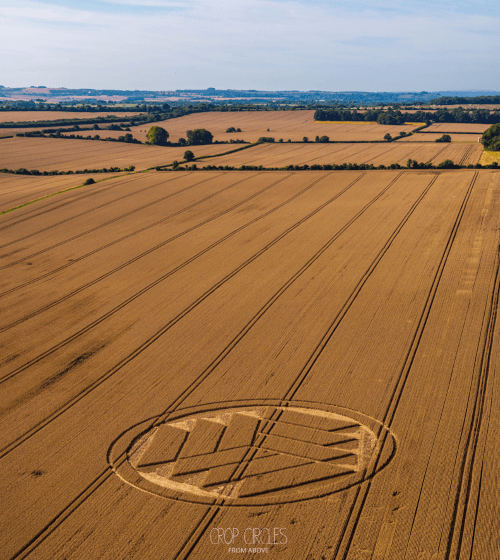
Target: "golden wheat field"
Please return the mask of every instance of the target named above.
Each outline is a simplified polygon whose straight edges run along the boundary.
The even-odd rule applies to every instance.
[[[285,141],[302,141],[304,136],[313,142],[315,137],[326,135],[333,141],[382,140],[385,134],[389,133],[393,136],[397,136],[402,131],[409,133],[414,129],[416,125],[379,125],[375,122],[347,122],[335,123],[314,121],[314,110],[298,110],[294,111],[246,111],[197,113],[173,119],[130,127],[135,138],[144,141],[150,126],[155,125],[165,128],[170,136],[169,140],[175,142],[180,138],[186,138],[186,131],[201,128],[209,130],[214,135],[214,140],[225,141],[240,139],[254,143],[258,138],[267,136],[274,137],[277,142],[281,138]],[[231,127],[240,128],[242,132],[228,133],[224,132]]]
[[[433,142],[440,138],[447,133],[443,132],[444,133],[416,133],[406,137],[401,138],[396,141],[400,142]],[[459,142],[480,143],[482,133],[470,134],[460,133],[462,134],[456,134],[450,133],[451,141],[454,142]]]
[[[306,144],[300,143],[264,143],[230,154],[218,157],[209,157],[198,162],[199,166],[216,165],[239,167],[243,165],[261,165],[265,167],[284,167],[288,165],[302,165],[355,163],[359,164],[388,165],[395,162],[405,166],[409,158],[421,162],[432,162],[435,166],[448,158],[458,164],[465,165],[478,163],[483,151],[483,145],[466,143],[461,144],[435,143],[412,143],[406,142],[402,144],[392,142],[390,143],[342,143],[334,144],[310,143]]]
[[[499,548],[498,515],[500,326],[498,321],[500,217],[500,174],[494,170],[468,170],[143,172],[119,176],[61,193],[0,215],[0,391],[1,557],[10,560],[206,560],[267,558],[281,560],[432,560],[497,559]],[[169,149],[98,142],[22,138],[2,141],[1,166],[94,167],[129,164],[145,167],[163,162]],[[264,165],[354,159],[359,163],[404,159],[477,158],[481,154],[462,144],[421,146],[409,144],[260,145],[233,155]],[[87,176],[22,177],[0,174],[0,202],[6,210],[41,194],[62,191]],[[225,164],[232,155],[212,159]]]
[[[488,129],[490,125],[486,124],[468,123],[434,123],[425,129],[425,130],[429,132],[449,133],[458,132],[464,132],[476,135],[481,135],[484,131]]]
[[[47,138],[31,138],[9,138],[1,140],[0,149],[0,168],[15,170],[19,168],[36,169],[43,171],[59,170],[60,171],[109,168],[114,167],[126,168],[132,165],[138,169],[145,169],[150,167],[170,164],[175,160],[182,160],[186,149],[181,147],[168,147],[87,140]],[[226,151],[230,148],[216,144],[192,147],[196,156],[216,154]]]
[[[0,122],[5,123],[14,122],[12,123],[24,122],[47,121],[52,121],[62,119],[83,119],[100,118],[108,116],[114,116],[121,117],[137,115],[137,112],[116,112],[110,111],[96,112],[74,111],[0,111]],[[22,131],[25,129],[16,129]]]
[[[90,173],[83,175],[41,176],[30,176],[10,174],[2,174],[0,177],[0,212],[19,206],[46,196],[49,196],[67,189],[75,188],[82,185],[87,179],[92,178],[96,182],[125,174],[123,173]],[[90,192],[94,187],[88,185],[85,189]]]

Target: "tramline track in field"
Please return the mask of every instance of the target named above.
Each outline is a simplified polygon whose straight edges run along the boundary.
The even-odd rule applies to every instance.
[[[271,184],[229,208],[228,208],[188,229],[173,236],[138,255],[126,262],[103,274],[99,277],[88,283],[83,285],[66,295],[12,323],[0,328],[0,333],[8,330],[42,313],[67,300],[75,295],[96,284],[104,279],[134,263],[146,256],[163,247],[169,243],[229,213],[235,209],[243,205],[291,176],[291,174]],[[110,243],[83,256],[82,258],[92,255],[134,234],[131,234],[119,240]],[[190,209],[198,204],[194,204],[169,216],[170,218]],[[242,179],[219,191],[227,190],[246,180]],[[70,263],[61,268],[65,268],[74,263]],[[82,259],[75,259],[75,263]],[[147,225],[142,231],[149,228]],[[210,196],[200,202],[212,197]],[[155,286],[158,282],[151,284]]]
[[[203,381],[202,377],[208,377],[216,364],[212,363],[212,365],[193,382],[176,400],[165,412],[163,418],[166,418],[176,410],[182,403]],[[201,523],[192,535],[191,535],[179,554],[184,558],[195,545],[207,525],[213,518],[217,512],[217,506],[215,506],[216,510],[213,508],[206,514],[210,516],[207,522]],[[216,361],[220,362],[244,336],[253,325],[265,312],[289,286],[284,286],[276,296],[266,304],[266,309],[262,309],[258,316],[255,317],[239,335],[239,340],[233,342],[219,357]],[[39,544],[48,536],[53,528],[51,524],[36,537],[18,554],[13,557],[17,558],[19,557],[24,558]],[[86,490],[79,497],[62,512],[54,521],[58,527],[87,497]],[[410,211],[405,217],[403,222],[407,221],[420,201],[430,188],[437,177],[433,177],[429,185],[416,203],[415,202]],[[401,222],[396,231],[392,235],[387,246],[384,246],[386,251],[404,224]],[[362,284],[366,283],[367,278],[373,271],[376,265],[372,264],[361,281]],[[94,491],[106,480],[101,478],[105,473],[104,471],[100,477],[96,478],[93,484],[96,485]],[[303,381],[304,377],[297,383],[297,379],[290,390],[295,393],[300,385]],[[375,199],[366,205],[352,221],[358,218],[375,200]],[[350,297],[346,305],[350,306],[356,297]],[[400,174],[389,186],[384,189],[385,192],[402,174]],[[383,257],[379,252],[378,261]],[[358,285],[357,290],[359,291],[363,285]],[[309,266],[313,263],[309,262],[304,266]],[[327,341],[323,340],[323,349]],[[319,355],[316,348],[316,353],[311,356]],[[380,193],[376,198],[378,198],[384,193]],[[161,421],[156,420],[155,425]],[[292,278],[292,283],[297,278]],[[300,273],[304,272],[301,269]]]
[[[301,269],[298,273],[291,278],[267,303],[240,333],[236,339],[213,361],[211,365],[202,372],[181,394],[167,410],[163,413],[163,417],[167,417],[180,406],[185,399],[205,380],[214,368],[235,346],[258,320],[271,306],[292,284],[328,247],[324,245]],[[55,530],[74,511],[108,479],[112,471],[107,469],[101,473],[84,491],[55,518],[16,554],[12,558],[18,559],[25,558]],[[404,173],[400,173],[379,193],[364,207],[338,232],[326,243],[330,245],[388,190],[389,190]],[[359,176],[333,198],[337,198],[361,179],[366,174],[364,173]],[[302,221],[306,220],[333,200],[322,205],[309,215],[305,217]],[[40,426],[28,436],[28,438],[50,422]],[[120,369],[125,363],[121,362],[116,369]],[[14,447],[5,451],[2,456],[10,452]],[[65,411],[61,410],[50,421]],[[150,339],[147,343],[148,347],[154,340]],[[23,442],[19,441],[15,444],[15,448]],[[129,357],[131,359],[141,352]],[[140,352],[146,347],[139,348]],[[155,340],[163,333],[159,333]],[[82,394],[78,399],[83,398]]]
[[[114,367],[99,378],[60,408],[25,434],[12,442],[7,446],[0,450],[0,458],[5,456],[34,434],[44,427],[105,381],[148,347],[197,306],[234,276],[263,254],[287,235],[341,196],[362,178],[366,174],[363,173],[338,193],[297,222],[288,228],[278,236],[268,243],[260,250],[228,274],[172,319],[151,337],[122,360]],[[10,373],[11,377],[15,375],[56,351],[60,347],[59,345]],[[372,204],[381,195],[379,194],[365,207],[363,211]],[[314,185],[329,175],[325,174],[314,182]],[[61,346],[73,340],[63,341]],[[349,225],[355,220],[349,221]],[[347,229],[344,225],[343,231]],[[362,212],[355,217],[357,218]]]
[[[467,190],[451,231],[438,267],[435,274],[425,305],[412,340],[411,344],[385,412],[382,422],[390,428],[399,403],[429,316],[439,283],[460,225],[473,188],[478,176],[476,171]],[[358,487],[348,516],[344,523],[341,536],[331,557],[339,560],[346,560],[349,553],[350,546],[354,537],[372,482],[370,474],[376,471],[380,459],[380,455],[371,467],[365,482]],[[383,449],[386,437],[380,442]]]
[[[451,525],[447,543],[445,559],[460,558],[462,550],[468,508],[478,507],[479,495],[476,504],[471,504],[471,494],[478,443],[481,432],[487,387],[490,375],[490,366],[494,335],[497,323],[500,288],[500,252],[497,251],[495,274],[489,308],[487,316],[483,347],[480,356],[473,408],[471,421],[465,424],[467,431],[465,450],[461,462],[459,481],[454,502]],[[469,542],[473,543],[477,520],[475,518],[472,536]],[[473,559],[471,546],[468,556]]]
[[[179,177],[175,177],[167,181],[162,181],[135,191],[94,207],[53,224],[7,243],[0,245],[0,249],[9,246],[47,231],[48,230],[68,222],[79,217],[89,214],[94,211],[116,203],[117,202],[155,188],[163,184],[168,184],[186,176],[181,174]],[[23,218],[15,218],[15,223],[0,227],[0,231],[4,230],[23,222],[59,209],[64,206],[78,202],[83,199],[91,196],[95,196],[95,190],[79,194],[78,198],[73,198],[62,203],[55,207],[41,211],[34,215],[27,216]],[[210,177],[192,185],[186,187],[168,195],[164,199],[180,194],[215,177]],[[100,192],[115,188],[115,185],[109,184],[101,186],[102,190]],[[217,176],[225,175],[223,173]],[[27,258],[35,255],[29,255]],[[0,268],[1,269],[6,268],[6,266]],[[126,216],[132,212],[125,214]]]
[[[340,324],[354,302],[357,296],[384,256],[404,226],[437,179],[435,175],[398,225],[356,285],[346,301],[333,320],[328,329],[316,346],[306,363],[281,400],[281,406],[288,406],[328,343],[333,334]],[[200,524],[188,538],[176,556],[176,560],[186,560],[195,547],[202,536],[219,511],[224,502],[223,498],[208,509]],[[180,405],[182,401],[172,405],[151,427],[159,425],[167,420],[169,415],[173,413]],[[259,440],[250,451],[250,455],[245,457],[242,463],[250,461],[259,447]],[[276,420],[279,413],[275,411],[268,423],[269,429]],[[393,181],[393,183],[404,173],[402,173]],[[196,387],[188,389],[191,393]],[[216,367],[212,367],[209,373]],[[265,438],[265,433],[261,439]],[[381,446],[383,449],[384,441]]]
[[[170,271],[131,296],[126,300],[73,335],[22,366],[0,378],[0,384],[41,360],[68,343],[73,341],[81,335],[111,316],[131,302],[139,297],[160,283],[226,240],[247,228],[276,211],[295,199],[314,186],[320,179],[315,181],[290,198],[258,217],[238,228],[221,238],[179,265]],[[269,186],[271,187],[282,181],[279,181]],[[181,235],[180,233],[176,238]]]
[[[250,176],[235,182],[198,201],[187,206],[165,217],[126,235],[89,252],[49,272],[15,287],[0,293],[0,297],[4,296],[45,278],[79,262],[84,259],[97,253],[126,239],[130,238],[156,226],[165,223],[172,218],[183,213],[216,196],[253,177],[254,176]],[[147,207],[155,204],[174,195],[169,196],[132,211],[85,232],[51,246],[43,250],[28,256],[20,260],[0,268],[0,269],[7,268],[55,248],[93,232]],[[222,215],[253,198],[253,196],[228,210],[218,214],[213,218],[206,220],[186,230],[146,251],[123,265],[108,273],[108,275],[161,247],[175,239],[197,228]],[[259,195],[267,189],[256,192],[255,196]],[[281,182],[279,180],[271,185],[272,186]],[[288,174],[283,180],[289,177]],[[205,182],[210,179],[201,182]]]

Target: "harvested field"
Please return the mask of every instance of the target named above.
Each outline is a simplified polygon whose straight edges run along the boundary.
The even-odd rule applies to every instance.
[[[0,212],[4,211],[40,198],[63,190],[81,185],[89,178],[93,178],[96,182],[113,177],[120,176],[120,173],[96,173],[94,174],[70,175],[41,177],[9,174],[4,174],[0,175]],[[85,188],[93,188],[91,185]]]
[[[1,519],[4,558],[107,560],[127,558],[182,560],[254,558],[260,548],[268,559],[495,559],[498,552],[498,391],[500,328],[498,320],[500,217],[500,172],[460,170],[456,171],[235,172],[149,173],[121,177],[53,197],[0,217],[0,282],[2,349],[0,365],[0,457],[3,479]]]
[[[456,123],[435,123],[424,129],[429,132],[449,133],[458,132],[464,132],[477,135],[482,135],[483,132],[488,129],[492,125],[484,124]]]
[[[106,112],[93,112],[71,111],[0,111],[0,123],[16,122],[49,121],[64,119],[79,119],[102,118],[108,116],[115,116],[117,117],[138,115],[138,112],[121,112],[117,113],[112,111]],[[19,131],[21,129],[15,129]]]
[[[214,135],[214,140],[225,141],[232,139],[239,139],[251,142],[257,141],[259,137],[268,136],[275,137],[277,142],[282,137],[285,143],[288,139],[292,141],[301,141],[305,135],[310,141],[314,141],[315,137],[326,135],[333,141],[343,141],[382,140],[386,132],[396,137],[402,131],[409,132],[416,127],[412,125],[399,125],[393,126],[379,125],[375,122],[361,122],[327,123],[313,121],[314,111],[310,110],[298,110],[296,111],[256,111],[197,113],[166,121],[131,127],[131,132],[137,139],[144,141],[150,126],[154,125],[161,126],[169,132],[171,141],[176,142],[181,137],[186,138],[186,131],[191,129],[204,128],[210,131]],[[231,133],[225,132],[229,127],[240,128],[243,132]]]
[[[411,141],[414,142],[433,142],[443,136],[443,134],[448,134],[443,132],[434,134],[432,133],[417,133],[410,136],[404,137],[397,140],[399,142]],[[450,133],[451,141],[454,142],[461,142],[476,143],[481,140],[482,134],[456,134]]]
[[[406,143],[402,144],[398,143],[332,144],[262,144],[229,155],[213,158],[207,158],[200,161],[199,166],[213,165],[222,166],[262,165],[264,167],[284,167],[288,165],[338,164],[347,163],[382,165],[389,165],[393,163],[406,164],[409,158],[422,162],[429,161],[436,165],[448,158],[463,165],[474,164],[479,161],[483,148],[481,144]]]
[[[62,171],[70,170],[97,169],[113,167],[128,167],[133,164],[137,169],[145,169],[153,166],[170,164],[175,160],[182,160],[186,148],[176,147],[165,147],[85,140],[45,138],[14,138],[1,140],[0,149],[0,168],[17,169],[21,167],[43,171],[57,170]],[[214,154],[237,148],[238,145],[227,146],[213,145],[197,146],[193,151],[196,156]]]

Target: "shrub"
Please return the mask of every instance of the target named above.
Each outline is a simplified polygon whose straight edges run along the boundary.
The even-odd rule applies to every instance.
[[[93,178],[89,178],[82,184],[87,185],[94,184],[95,182]]]
[[[192,161],[194,158],[195,157],[192,151],[190,150],[186,150],[184,154],[184,160],[188,161]]]

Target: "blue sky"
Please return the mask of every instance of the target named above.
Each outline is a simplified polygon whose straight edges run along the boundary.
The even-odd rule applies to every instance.
[[[50,87],[166,90],[188,88],[283,89],[344,91],[351,90],[378,91],[500,90],[500,6],[490,1],[405,0],[48,0],[0,0],[0,26],[1,86],[45,85]]]

